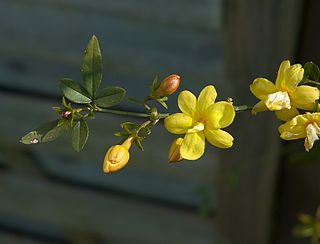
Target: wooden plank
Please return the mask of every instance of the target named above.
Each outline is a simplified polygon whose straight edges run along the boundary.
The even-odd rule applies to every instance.
[[[129,119],[110,115],[99,115],[98,120],[88,122],[91,129],[91,136],[85,150],[78,154],[71,149],[69,137],[65,137],[56,142],[40,145],[26,146],[18,143],[20,136],[43,122],[55,119],[54,113],[50,111],[50,104],[42,100],[21,98],[0,93],[0,102],[2,103],[4,116],[0,124],[1,144],[10,144],[12,149],[8,150],[3,146],[3,153],[14,165],[15,169],[36,168],[31,166],[33,162],[37,162],[50,174],[71,179],[75,181],[82,181],[99,186],[109,187],[127,192],[165,200],[194,207],[201,205],[201,197],[197,196],[197,190],[204,190],[211,201],[211,207],[214,207],[215,197],[213,186],[216,181],[215,173],[217,165],[217,153],[212,147],[208,147],[206,155],[197,162],[186,162],[179,164],[167,164],[167,152],[173,137],[164,132],[164,127],[160,124],[155,128],[145,144],[145,153],[133,147],[131,151],[131,158],[129,164],[122,173],[113,176],[101,174],[101,162],[108,147],[118,142],[118,138],[114,137],[113,133],[119,129],[119,122]],[[27,151],[38,157],[27,160],[17,160],[17,150],[21,152]],[[23,124],[19,123],[23,115]],[[37,169],[32,172],[36,174]]]
[[[261,244],[270,243],[273,229],[273,205],[279,159],[280,140],[277,129],[278,122],[273,114],[269,113],[260,114],[255,117],[249,113],[239,115],[233,127],[233,134],[236,140],[234,148],[223,155],[220,167],[221,182],[218,195],[219,203],[219,223],[224,232],[235,243],[257,243]],[[300,23],[300,16],[302,9],[302,0],[271,0],[248,0],[242,1],[228,0],[225,7],[226,32],[225,59],[226,63],[225,70],[230,85],[231,95],[235,101],[254,104],[257,100],[250,93],[248,85],[257,77],[267,77],[274,80],[280,62],[284,59],[293,59],[298,38]]]
[[[0,243],[7,244],[18,244],[16,243],[25,244],[54,244],[54,243],[58,244],[58,242],[46,242],[48,241],[34,239],[27,237],[15,234],[5,232],[1,231],[0,234]]]
[[[108,15],[116,18],[127,19],[144,22],[151,22],[155,24],[174,26],[180,28],[190,28],[202,30],[212,30],[220,28],[221,24],[222,6],[222,0],[203,0],[199,1],[193,0],[168,0],[164,1],[150,0],[136,0],[134,3],[129,0],[116,1],[106,0],[105,1],[93,0],[89,2],[84,0],[47,0],[43,1],[37,0],[30,0],[26,2],[22,0],[3,0],[17,5],[38,7],[40,5],[48,8],[57,9],[68,13],[81,12],[91,14]]]
[[[43,229],[46,226],[58,226],[66,240],[72,240],[71,233],[81,233],[85,235],[97,236],[102,242],[123,243],[218,243],[224,243],[218,235],[218,234],[212,231],[214,224],[213,219],[202,219],[197,216],[183,212],[176,211],[144,203],[121,199],[103,194],[77,190],[64,185],[56,184],[28,177],[18,176],[8,173],[2,173],[0,178],[1,184],[0,192],[2,197],[0,204],[0,213],[10,213],[14,216],[38,223],[43,223]],[[0,218],[0,222],[5,220],[7,218]]]
[[[183,79],[189,82],[188,88],[197,87],[204,84],[214,78],[218,80],[221,76],[221,34],[217,32],[200,32],[191,28],[179,29],[168,26],[156,25],[149,21],[142,22],[123,18],[117,18],[107,15],[100,15],[93,12],[69,12],[62,8],[55,8],[50,5],[41,4],[33,5],[26,5],[21,2],[9,1],[0,2],[0,17],[6,20],[0,27],[0,32],[5,33],[0,40],[0,84],[49,92],[56,94],[58,90],[56,83],[59,79],[65,76],[80,80],[80,67],[83,51],[90,36],[94,33],[99,36],[104,58],[106,79],[109,84],[122,85],[130,90],[134,90],[138,96],[146,94],[148,86],[155,75],[159,74],[163,76],[173,72],[182,74]],[[135,89],[137,83],[146,89]]]

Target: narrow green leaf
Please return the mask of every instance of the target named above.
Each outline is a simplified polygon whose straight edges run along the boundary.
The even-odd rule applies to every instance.
[[[97,106],[105,108],[111,107],[121,102],[124,97],[126,93],[125,89],[124,89],[120,87],[106,87],[100,91],[94,101]]]
[[[59,81],[59,85],[61,90],[66,98],[73,102],[81,104],[86,104],[91,102],[91,100],[85,89],[79,84],[76,82],[70,79],[62,79]]]
[[[151,93],[155,91],[160,85],[159,83],[158,85],[158,75],[156,75],[150,88],[151,92]]]
[[[72,129],[72,145],[74,149],[78,152],[82,150],[86,143],[88,139],[89,133],[89,129],[87,124],[86,121],[82,120],[78,120]]]
[[[82,68],[81,70],[85,86],[90,95],[92,99],[94,98],[97,92],[101,82],[102,78],[102,60],[101,53],[98,40],[94,35],[90,40],[85,51],[84,57],[83,60]]]
[[[162,100],[160,99],[156,99],[157,102],[161,104],[164,108],[168,109],[168,107],[166,103]]]
[[[130,97],[128,99],[129,102],[140,105],[143,105],[143,101],[141,101],[137,99]]]
[[[141,140],[142,139],[138,138],[134,141],[136,146],[142,151],[144,151],[144,149],[142,145]]]
[[[42,125],[36,129],[28,133],[24,136],[21,138],[20,142],[24,143],[25,144],[34,144],[48,142],[52,141],[56,139],[65,133],[68,129],[68,124],[66,123],[62,123],[58,122],[61,120],[56,120]]]

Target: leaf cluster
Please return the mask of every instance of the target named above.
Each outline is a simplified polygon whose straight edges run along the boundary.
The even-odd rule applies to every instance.
[[[52,141],[58,138],[67,132],[71,131],[72,146],[77,151],[81,151],[87,142],[89,135],[89,128],[86,119],[95,117],[94,113],[102,108],[108,108],[116,105],[122,101],[126,93],[125,89],[115,86],[101,87],[102,75],[102,58],[98,40],[95,36],[93,36],[87,46],[84,54],[81,72],[83,80],[83,84],[68,78],[64,78],[59,81],[59,86],[63,94],[61,105],[61,107],[53,107],[53,110],[60,115],[60,119],[44,124],[22,137],[21,142],[25,144],[29,144],[42,143]],[[78,106],[74,109],[70,103],[67,103],[66,99]]]

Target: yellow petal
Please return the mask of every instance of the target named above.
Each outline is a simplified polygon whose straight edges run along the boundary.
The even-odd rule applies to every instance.
[[[194,117],[194,116],[196,109],[197,100],[195,96],[189,91],[185,90],[180,93],[178,97],[178,105],[180,109],[183,113],[192,117]]]
[[[278,129],[280,133],[280,137],[285,140],[292,140],[304,138],[306,136],[305,131],[305,126],[299,126],[289,127],[288,125],[284,124],[282,125],[280,125]]]
[[[264,100],[263,100],[267,108],[271,111],[285,109],[285,108],[290,109],[291,107],[290,98],[287,92],[278,91],[278,92],[273,93],[266,96]]]
[[[170,133],[177,134],[183,134],[187,132],[187,130],[191,128],[193,124],[193,119],[189,116],[183,113],[175,113],[165,118],[164,123],[165,127]]]
[[[205,119],[209,127],[215,129],[219,129],[224,128],[228,126],[233,122],[235,115],[235,113],[233,105],[228,102],[222,101],[213,104],[209,106],[205,113]]]
[[[253,115],[256,115],[256,113],[261,112],[268,110],[268,109],[263,101],[258,102],[253,108],[252,111],[251,111]]]
[[[304,72],[304,70],[300,64],[296,64],[291,66],[287,69],[285,75],[285,80],[283,84],[284,85],[286,90],[290,91],[295,89],[298,85],[301,80],[302,80]]]
[[[258,99],[262,100],[269,94],[273,93],[277,91],[275,85],[270,81],[264,78],[256,78],[250,86],[250,90]]]
[[[173,141],[169,150],[169,154],[168,156],[169,162],[178,162],[184,159],[182,157],[180,151],[180,150],[183,140],[183,138],[178,138]]]
[[[205,133],[206,139],[213,145],[220,148],[228,148],[232,146],[233,144],[233,138],[228,132],[218,129],[206,129],[204,133]]]
[[[276,86],[279,90],[280,89],[283,87],[285,87],[285,78],[287,69],[290,67],[290,61],[288,60],[284,60],[280,65],[277,76],[276,82]]]
[[[112,146],[107,152],[104,159],[103,167],[103,171],[106,173],[112,173],[117,171],[123,168],[128,163],[130,156],[128,149],[125,146],[121,145],[114,145],[116,146]]]
[[[209,106],[214,102],[217,96],[217,93],[214,86],[210,85],[208,85],[202,90],[198,98],[197,103],[197,111],[200,115],[204,114],[204,113]]]
[[[310,122],[307,115],[305,114],[303,115],[299,115],[295,117],[291,120],[279,126],[278,128],[280,135],[281,138],[285,140],[293,140],[302,138],[306,137],[306,127],[309,122]]]
[[[307,152],[308,151],[313,147],[315,141],[320,139],[319,138],[318,135],[320,134],[320,130],[319,126],[315,123],[311,123],[307,125],[306,130],[306,137],[304,145]]]
[[[289,109],[276,110],[275,113],[278,118],[283,121],[288,121],[295,117],[295,116],[299,115],[299,111],[294,107],[292,107]]]
[[[304,85],[300,86],[298,86],[294,91],[290,93],[291,103],[294,106],[301,109],[308,110],[313,110],[314,105],[316,100],[319,99],[319,90],[318,88]]]
[[[182,158],[189,160],[196,160],[200,158],[204,152],[205,146],[205,137],[203,132],[199,132],[197,133],[187,133],[184,138],[181,146],[180,151]]]

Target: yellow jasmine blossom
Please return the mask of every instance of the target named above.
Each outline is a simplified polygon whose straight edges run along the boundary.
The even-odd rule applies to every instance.
[[[308,113],[296,116],[291,120],[279,126],[280,137],[285,140],[293,140],[298,139],[305,138],[304,146],[305,146],[306,151],[308,151],[312,148],[315,141],[319,139],[320,131],[320,114],[319,112],[313,113],[309,113],[308,111]]]
[[[189,160],[196,160],[200,158],[204,152],[205,148],[205,138],[213,145],[220,148],[230,148],[233,144],[233,138],[228,132],[221,130],[229,125],[234,121],[235,113],[232,103],[221,101],[214,104],[217,94],[214,86],[210,85],[204,88],[197,99],[190,91],[185,90],[180,93],[178,99],[178,105],[182,113],[176,113],[169,116],[165,119],[165,127],[170,133],[177,134],[185,134],[184,138],[181,144],[180,150],[181,158]]]
[[[251,92],[261,101],[256,104],[252,110],[253,114],[267,110],[274,111],[279,119],[287,121],[299,114],[297,108],[305,110],[312,110],[317,99],[319,99],[319,90],[315,87],[304,85],[298,86],[299,82],[303,79],[304,70],[300,64],[290,65],[290,61],[285,60],[280,65],[275,84],[264,78],[256,78],[250,86]]]
[[[103,171],[106,173],[112,173],[117,171],[123,168],[128,162],[130,157],[129,150],[131,146],[133,138],[134,137],[130,137],[126,140],[120,145],[115,145],[111,147],[110,147],[105,156],[103,164]]]

